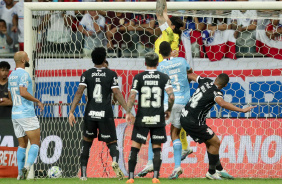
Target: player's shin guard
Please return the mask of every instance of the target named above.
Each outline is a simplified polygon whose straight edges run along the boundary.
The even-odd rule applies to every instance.
[[[26,150],[26,148],[18,147],[17,154],[17,159],[18,167],[19,175],[22,175],[22,170],[25,164]]]
[[[180,167],[181,163],[181,159],[182,147],[181,143],[179,139],[177,139],[173,141],[174,158],[175,164],[175,168],[176,168]]]
[[[34,164],[36,158],[37,158],[39,150],[39,146],[35,144],[32,144],[30,147],[28,154],[27,165],[26,163],[26,168],[29,170],[32,165],[33,164]]]
[[[187,140],[187,138],[186,131],[182,128],[181,127],[180,135],[181,145],[182,143],[182,148],[183,150],[187,150],[189,147]]]
[[[131,179],[134,179],[134,172],[137,161],[137,156],[140,150],[140,149],[133,147],[131,147],[131,151],[129,157],[128,165],[129,171],[129,177],[127,178]]]
[[[211,175],[215,173],[216,171],[216,166],[219,160],[219,154],[215,155],[208,152],[206,153],[208,153],[209,163],[209,172]]]
[[[111,154],[112,160],[113,162],[117,162],[118,164],[119,156],[119,151],[117,145],[117,143],[115,142],[113,143],[111,143],[107,145],[110,151],[110,156]]]
[[[86,170],[88,162],[90,149],[92,145],[92,142],[88,142],[84,140],[82,142],[81,155],[80,159],[81,165],[81,177],[87,177],[86,172]]]
[[[153,164],[153,157],[154,155],[152,146],[151,139],[149,141],[148,154],[148,164]]]
[[[153,148],[154,157],[153,160],[154,170],[154,174],[153,178],[158,178],[159,176],[159,172],[161,165],[162,161],[161,154],[161,148]]]

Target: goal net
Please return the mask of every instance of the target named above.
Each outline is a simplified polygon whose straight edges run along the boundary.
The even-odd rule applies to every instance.
[[[223,167],[234,177],[267,178],[281,178],[282,156],[281,94],[282,50],[282,25],[281,3],[271,2],[266,3],[258,2],[237,3],[225,2],[206,2],[196,3],[184,2],[178,3],[168,3],[169,14],[180,17],[184,22],[179,50],[179,57],[185,57],[196,74],[214,79],[219,74],[223,72],[229,75],[230,81],[227,87],[223,89],[225,100],[241,107],[252,105],[259,105],[254,110],[246,114],[228,111],[215,105],[208,115],[207,123],[221,139],[220,156]],[[108,54],[107,59],[109,68],[118,74],[120,88],[125,98],[129,95],[133,77],[137,74],[145,70],[144,59],[144,54],[154,50],[154,42],[161,34],[155,14],[155,3],[122,3],[25,3],[25,49],[33,59],[33,70],[35,86],[35,96],[44,103],[46,109],[42,112],[36,111],[41,124],[41,146],[39,156],[35,165],[35,177],[45,177],[48,169],[55,165],[63,169],[63,177],[75,177],[80,175],[80,154],[82,135],[82,125],[86,101],[84,96],[75,111],[77,123],[74,127],[69,126],[67,119],[71,104],[78,86],[80,77],[82,73],[93,66],[90,56],[93,48],[100,46],[107,48]],[[107,146],[103,143],[95,140],[91,148],[87,171],[88,177],[114,177],[114,173],[111,167],[111,159]],[[132,126],[127,125],[124,118],[124,112],[120,105],[113,100],[112,104],[116,123],[120,156],[119,166],[127,176],[128,159],[131,143]],[[208,161],[205,145],[197,144],[188,135],[187,139],[194,152],[181,163],[185,173],[180,177],[204,177],[208,167]],[[161,177],[167,177],[172,173],[174,166],[173,150],[169,132],[170,126],[167,126],[168,141],[163,145]],[[140,172],[147,161],[148,156],[147,151],[148,145],[144,145],[139,154],[136,173]],[[197,87],[198,83],[190,83],[192,95]]]

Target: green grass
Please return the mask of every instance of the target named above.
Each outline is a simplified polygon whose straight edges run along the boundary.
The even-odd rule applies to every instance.
[[[96,178],[90,178],[86,181],[81,181],[77,178],[57,179],[45,179],[27,180],[23,181],[25,180],[18,181],[15,179],[8,178],[10,179],[0,179],[0,183],[3,184],[84,184],[88,183],[95,184],[124,184],[126,183],[126,179],[120,181],[116,179],[110,178],[112,179]],[[215,181],[208,180],[203,178],[204,179],[188,179],[180,178],[182,179],[172,180],[164,179],[160,178],[161,184],[281,184],[282,180],[280,179],[237,179],[233,180]],[[152,184],[151,179],[147,178],[136,178],[134,184]]]

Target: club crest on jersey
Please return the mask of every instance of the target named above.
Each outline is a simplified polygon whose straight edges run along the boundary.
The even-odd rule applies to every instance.
[[[213,133],[213,131],[209,128],[208,127],[206,132],[210,134],[211,136]]]

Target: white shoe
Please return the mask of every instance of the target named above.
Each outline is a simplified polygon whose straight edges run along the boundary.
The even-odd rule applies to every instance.
[[[177,179],[183,172],[183,171],[181,167],[177,167],[179,168],[175,168],[173,171],[173,172],[169,177],[169,179]]]
[[[212,180],[222,180],[222,179],[217,172],[213,174],[210,174],[208,171],[206,174],[206,178]]]
[[[190,146],[188,149],[184,150],[182,150],[181,161],[183,160],[189,155],[193,153],[193,150]]]
[[[220,171],[216,170],[216,171],[221,178],[229,179],[233,180],[235,178],[229,174],[224,170]]]
[[[87,181],[87,177],[81,177],[80,180],[85,181]]]
[[[154,171],[153,164],[147,164],[143,170],[137,174],[139,177],[143,177],[147,175],[149,172],[153,172]]]
[[[118,179],[121,180],[124,178],[124,174],[123,173],[119,167],[118,163],[116,162],[112,162],[112,167]]]

